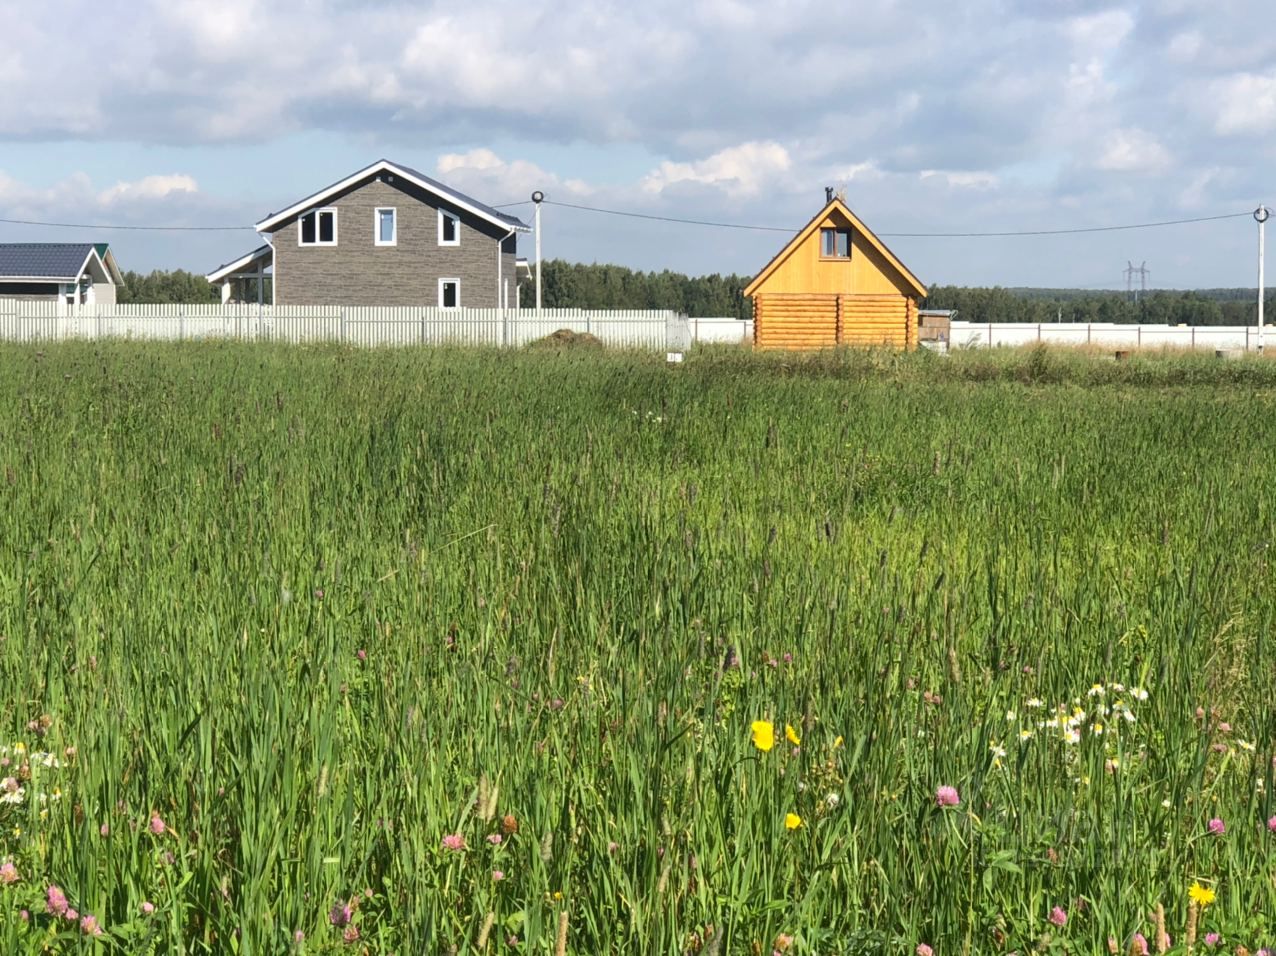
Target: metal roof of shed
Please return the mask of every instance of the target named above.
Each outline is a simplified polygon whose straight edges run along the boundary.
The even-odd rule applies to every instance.
[[[97,254],[93,243],[14,243],[0,245],[0,279],[46,279],[50,281],[75,282],[83,271],[90,257]]]

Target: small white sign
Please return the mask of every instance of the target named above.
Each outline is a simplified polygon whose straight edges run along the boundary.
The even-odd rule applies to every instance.
[[[667,362],[676,364],[684,362],[684,353],[680,352],[669,352],[667,355]]]

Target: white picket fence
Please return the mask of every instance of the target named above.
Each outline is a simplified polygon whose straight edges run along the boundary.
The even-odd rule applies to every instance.
[[[685,335],[686,319],[672,311],[550,309],[471,309],[225,305],[94,305],[59,309],[58,303],[0,299],[0,340],[32,342],[80,338],[115,338],[185,340],[222,339],[292,342],[340,342],[369,347],[438,344],[521,346],[562,329],[592,334],[609,346],[633,348],[664,349],[668,341]]]
[[[1180,326],[1097,323],[985,323],[952,321],[947,345],[952,348],[1013,347],[1043,342],[1052,344],[1128,348],[1162,348],[1257,349],[1257,326]],[[1272,329],[1264,327],[1264,344],[1276,347]]]

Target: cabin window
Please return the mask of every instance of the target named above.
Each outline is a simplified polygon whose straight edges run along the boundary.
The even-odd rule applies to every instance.
[[[438,213],[438,227],[439,245],[459,245],[460,239],[460,223],[458,217],[440,209]]]
[[[301,216],[299,220],[299,245],[333,246],[337,245],[337,210],[330,208],[313,210]]]
[[[851,233],[849,229],[823,228],[821,232],[821,258],[844,258],[849,259],[851,255]]]
[[[393,246],[397,244],[397,235],[396,208],[377,208],[374,213],[375,219],[374,225],[375,229],[375,236],[374,241],[376,246]]]
[[[439,279],[439,307],[444,308],[458,308],[460,304],[460,279]]]

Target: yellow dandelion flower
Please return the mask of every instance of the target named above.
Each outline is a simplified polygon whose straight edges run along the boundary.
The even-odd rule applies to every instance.
[[[836,749],[842,747],[844,743],[844,738],[840,735],[838,735],[833,743],[833,748]]]
[[[785,736],[789,743],[796,747],[800,745],[801,742],[798,734],[792,725],[786,723],[785,728]]]
[[[1214,890],[1194,882],[1189,889],[1189,896],[1191,900],[1199,906],[1203,908],[1213,903],[1216,898],[1216,894]]]
[[[786,814],[785,819],[785,827],[789,830],[795,830],[799,828],[803,825],[802,819],[796,814],[791,812]]]
[[[773,748],[775,742],[774,727],[770,722],[758,720],[751,724],[752,743],[761,751],[768,752]]]

